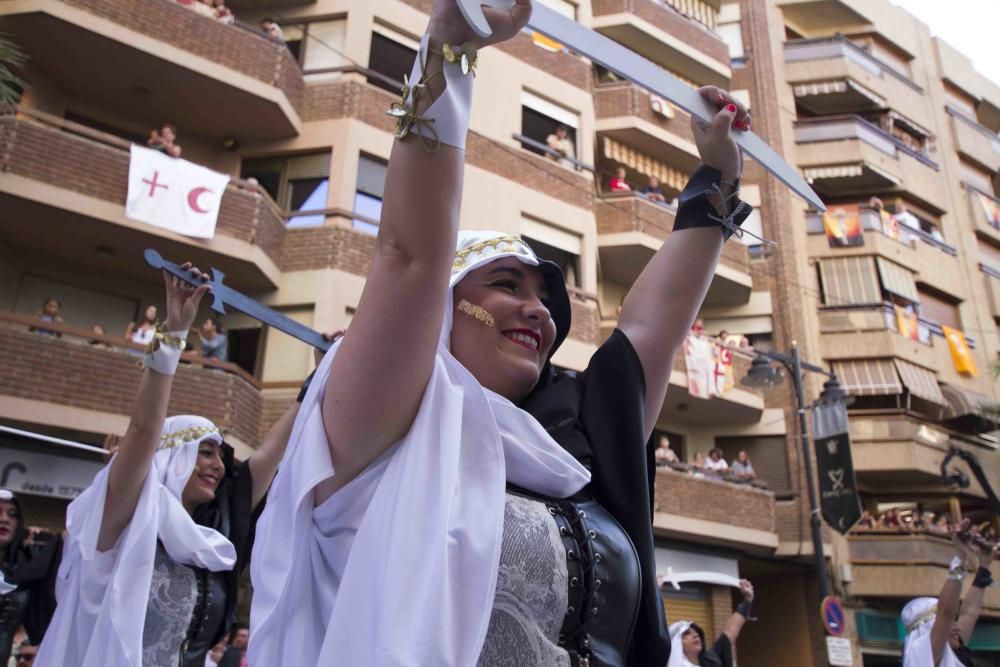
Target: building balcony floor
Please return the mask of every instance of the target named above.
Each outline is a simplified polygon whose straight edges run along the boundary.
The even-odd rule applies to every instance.
[[[715,479],[701,478],[665,467],[659,467],[656,474],[653,524],[656,536],[716,546],[734,548],[749,553],[772,554],[779,544],[775,520],[775,498],[773,492],[750,485]]]
[[[267,194],[246,182],[232,181],[222,197],[215,237],[209,240],[188,238],[161,228],[124,218],[130,156],[127,142],[51,116],[0,116],[0,212],[0,237],[11,250],[25,257],[41,253],[70,261],[97,272],[113,271],[124,279],[139,276],[148,277],[149,271],[142,258],[142,250],[154,245],[164,257],[177,260],[187,259],[203,267],[214,267],[224,272],[230,285],[245,292],[273,288],[279,281],[285,232],[284,216]]]
[[[301,124],[299,116],[304,86],[302,72],[284,44],[245,27],[219,23],[171,0],[7,0],[0,4],[0,28],[25,49],[29,59],[29,84],[32,73],[40,75],[70,95],[89,100],[113,100],[117,113],[155,123],[166,119],[192,133],[219,143],[228,138],[243,142],[296,136]]]

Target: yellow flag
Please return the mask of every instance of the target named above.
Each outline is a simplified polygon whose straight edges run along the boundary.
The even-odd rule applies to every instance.
[[[957,372],[975,377],[978,377],[978,372],[965,336],[962,331],[946,326],[942,325],[942,329],[945,337],[948,341],[950,353]]]

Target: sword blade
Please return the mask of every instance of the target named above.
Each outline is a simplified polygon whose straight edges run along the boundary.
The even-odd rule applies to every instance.
[[[264,305],[224,284],[224,273],[213,268],[211,281],[213,297],[212,310],[225,315],[225,305],[246,314],[262,323],[279,330],[312,346],[325,351],[333,344],[318,332]],[[145,249],[144,258],[148,265],[155,269],[161,269],[193,285],[203,284],[193,273],[172,262],[166,260],[154,249]]]
[[[680,81],[652,62],[607,37],[585,27],[535,1],[529,27],[560,43],[647,90],[669,101],[702,121],[709,122],[714,118],[716,111],[698,92]],[[800,173],[756,135],[750,132],[735,131],[732,136],[741,149],[808,203],[819,211],[826,211],[825,204],[804,179]]]

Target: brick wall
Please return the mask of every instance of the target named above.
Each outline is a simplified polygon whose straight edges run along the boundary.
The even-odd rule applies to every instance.
[[[370,267],[375,247],[375,237],[362,232],[330,226],[288,230],[285,247],[285,271],[292,271],[329,268],[337,269],[360,276],[366,276]]]
[[[65,340],[40,335],[11,327],[0,327],[0,394],[78,408],[127,415],[131,412],[141,373],[136,364],[137,358],[120,350],[107,350]],[[258,442],[261,402],[259,391],[244,379],[228,372],[181,364],[175,377],[168,414],[198,414],[210,419],[223,429],[231,430],[237,437],[253,446]]]
[[[764,490],[717,480],[698,478],[685,474],[663,469],[657,471],[654,506],[655,511],[681,515],[693,518],[771,532],[775,532],[775,503],[773,493]]]
[[[674,118],[669,118],[653,111],[650,100],[650,93],[630,83],[617,83],[597,87],[594,93],[595,114],[598,119],[617,118],[628,116],[637,117],[694,144],[694,138],[690,123],[690,115],[674,106]]]
[[[281,89],[296,110],[301,107],[304,84],[301,71],[285,45],[250,30],[213,21],[171,0],[61,0],[66,4],[74,6],[138,32],[252,77]]]
[[[599,344],[601,337],[600,324],[600,315],[596,304],[592,301],[584,301],[571,296],[571,305],[572,319],[569,337],[586,343]]]
[[[667,33],[678,38],[686,44],[702,52],[721,63],[728,64],[729,60],[728,48],[720,37],[692,19],[687,18],[671,8],[653,0],[592,0],[592,8],[594,17],[625,13],[630,13],[652,24]]]
[[[541,191],[570,205],[588,209],[592,208],[594,186],[592,178],[567,169],[538,155],[510,146],[475,133],[469,133],[466,158],[468,165],[481,168],[530,188]],[[393,131],[394,121],[384,112],[398,97],[388,92],[360,82],[342,81],[308,87],[302,118],[308,121],[351,117],[386,131]]]
[[[30,121],[8,117],[0,118],[0,168],[5,172],[15,174],[125,206],[130,155],[126,150]],[[222,198],[216,230],[220,233],[258,246],[280,266],[285,227],[280,213],[266,195],[231,184]]]

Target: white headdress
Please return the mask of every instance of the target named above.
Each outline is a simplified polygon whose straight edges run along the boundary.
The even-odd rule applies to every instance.
[[[506,481],[550,496],[567,497],[589,482],[589,472],[549,436],[532,416],[483,386],[448,352],[453,313],[449,298],[433,370],[418,413],[406,437],[318,508],[313,507],[314,486],[334,475],[321,413],[327,375],[339,345],[332,347],[320,365],[298,413],[284,461],[274,481],[266,508],[258,524],[250,570],[255,590],[251,615],[250,662],[261,665],[302,664],[462,667],[477,664],[492,610],[502,535]],[[470,270],[504,257],[514,257],[531,266],[540,262],[524,241],[496,232],[461,233],[450,283],[452,289]]]
[[[691,621],[677,621],[669,625],[669,632],[671,639],[671,653],[666,667],[684,667],[690,663],[686,661],[683,649],[683,635],[690,629],[693,624]]]
[[[177,416],[166,419],[159,444],[131,521],[112,551],[101,553],[97,549],[111,463],[102,468],[90,486],[67,508],[67,535],[56,587],[58,606],[35,663],[40,666],[97,665],[104,667],[132,667],[141,664],[143,629],[158,539],[173,561],[214,571],[230,570],[237,559],[234,546],[218,531],[196,524],[181,503],[181,494],[196,464],[199,444],[207,439],[221,445],[222,439],[217,427],[208,420],[198,416]]]
[[[904,648],[903,667],[963,667],[947,641],[942,659],[935,665],[933,661],[933,656],[930,633],[935,620],[938,600],[931,597],[922,597],[911,600],[903,609],[901,615],[902,621],[907,631]]]

